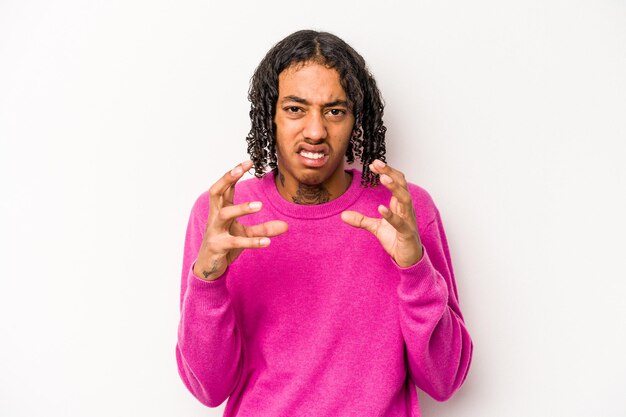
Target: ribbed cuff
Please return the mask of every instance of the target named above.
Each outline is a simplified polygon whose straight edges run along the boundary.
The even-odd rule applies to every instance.
[[[196,276],[193,272],[195,262],[193,262],[188,273],[188,277],[186,294],[186,298],[193,298],[197,299],[197,302],[209,308],[219,307],[228,301],[230,296],[226,285],[226,281],[228,273],[228,268],[222,276],[215,280],[211,281],[204,280]]]
[[[448,296],[448,289],[444,280],[432,264],[425,247],[424,246],[422,259],[412,266],[405,268],[397,266],[400,274],[400,283],[398,289],[400,295],[409,296],[414,299],[423,297],[430,300],[434,298],[440,299],[445,304],[447,304]]]

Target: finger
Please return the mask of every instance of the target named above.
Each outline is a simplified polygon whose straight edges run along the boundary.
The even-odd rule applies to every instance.
[[[231,221],[239,217],[257,212],[262,208],[262,203],[258,201],[254,201],[235,205],[222,206],[217,212],[214,220],[211,225],[217,228],[224,228],[228,226]]]
[[[210,202],[210,210],[213,211],[214,209],[218,210],[224,203],[224,195],[230,188],[234,188],[235,183],[242,177],[244,173],[252,167],[252,161],[246,161],[237,165],[230,171],[226,173],[214,184],[213,184],[209,190]],[[232,204],[232,191],[231,194],[226,197],[226,204]]]
[[[266,247],[270,245],[271,241],[268,237],[251,237],[231,236],[228,241],[228,245],[230,249],[242,249],[259,248]]]
[[[406,219],[415,219],[414,211],[411,194],[410,194],[404,174],[400,171],[393,168],[378,159],[369,165],[371,169],[380,175],[380,181],[386,188],[390,190],[393,196],[389,206],[393,212]]]
[[[237,166],[231,170],[231,175],[239,177],[235,181],[231,186],[227,188],[223,195],[223,199],[222,201],[223,205],[233,205],[235,186],[237,181],[242,178],[243,175],[250,170],[253,165],[253,161],[245,161]]]
[[[400,204],[402,204],[404,209],[409,210],[412,203],[411,196],[406,186],[406,183],[403,184],[396,181],[390,176],[386,174],[380,174],[380,181],[386,188],[390,190],[392,194]]]
[[[405,219],[388,208],[383,205],[378,206],[378,211],[385,220],[399,232],[397,233],[408,235],[412,233],[412,229]]]
[[[376,234],[380,220],[371,218],[364,215],[355,211],[345,211],[341,213],[341,219],[346,223],[354,227],[365,229],[374,234]]]
[[[394,182],[406,188],[407,184],[406,179],[404,173],[377,159],[370,165],[370,170],[377,174],[382,175],[386,175],[392,178]]]
[[[246,226],[245,229],[246,236],[251,237],[271,237],[279,235],[287,231],[288,225],[285,221],[273,220],[258,225]]]

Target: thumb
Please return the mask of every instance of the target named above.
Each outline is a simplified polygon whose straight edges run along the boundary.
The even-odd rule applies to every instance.
[[[372,233],[375,234],[378,227],[378,220],[364,216],[364,215],[355,211],[345,211],[341,213],[341,219],[346,223],[354,227],[355,227],[367,230]]]

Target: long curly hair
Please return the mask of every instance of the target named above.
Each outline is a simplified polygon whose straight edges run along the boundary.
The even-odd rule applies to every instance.
[[[278,77],[282,71],[295,64],[313,62],[324,65],[337,71],[355,118],[353,129],[346,153],[347,163],[353,163],[356,155],[362,163],[361,186],[376,186],[379,182],[378,176],[370,171],[369,166],[376,158],[385,161],[385,138],[386,128],[383,122],[384,103],[375,81],[368,69],[364,60],[355,50],[340,38],[330,33],[310,30],[300,30],[288,36],[276,44],[266,55],[257,67],[251,80],[248,98],[251,103],[250,117],[251,121],[251,128],[246,138],[248,152],[254,165],[255,176],[260,178],[269,170],[277,168],[276,143],[276,128],[274,121],[278,96]]]

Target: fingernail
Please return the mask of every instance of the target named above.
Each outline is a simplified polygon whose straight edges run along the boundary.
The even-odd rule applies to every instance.
[[[380,181],[385,184],[391,184],[393,182],[392,178],[384,174],[380,175]]]
[[[270,239],[266,237],[259,239],[259,244],[262,246],[268,246],[270,243]]]
[[[389,211],[389,209],[383,205],[380,205],[378,208],[379,212],[382,214],[387,214]]]
[[[262,203],[257,201],[253,202],[250,202],[249,204],[249,208],[253,210],[257,210],[261,208],[262,207]]]
[[[236,176],[240,175],[242,173],[242,169],[241,166],[237,166],[231,170],[231,175]]]
[[[383,162],[377,159],[375,160],[373,161],[375,162],[373,162],[376,167],[381,168],[385,167],[386,164]]]

